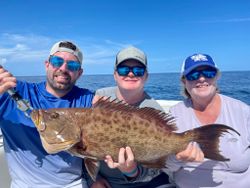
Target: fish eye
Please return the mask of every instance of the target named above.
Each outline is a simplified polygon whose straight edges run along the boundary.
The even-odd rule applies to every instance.
[[[55,112],[53,113],[49,116],[53,119],[55,119],[59,117],[59,114]]]

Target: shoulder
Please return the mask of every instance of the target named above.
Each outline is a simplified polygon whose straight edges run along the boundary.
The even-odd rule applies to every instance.
[[[147,107],[153,108],[161,111],[165,111],[164,110],[158,102],[152,98],[150,98],[143,100],[140,104],[139,106],[140,108]]]
[[[170,112],[173,114],[182,114],[187,112],[190,108],[192,105],[192,103],[190,99],[183,99],[185,100],[181,101],[174,105],[170,107]]]
[[[110,97],[108,96],[115,97],[116,95],[116,91],[117,87],[113,86],[115,87],[109,87],[101,88],[97,90],[96,89],[95,95],[104,96]]]
[[[36,83],[32,83],[24,81],[22,81],[18,80],[17,82],[16,91],[20,92],[18,93],[20,94],[33,93],[36,89],[36,91],[41,90],[39,91],[45,90],[46,86],[45,82]]]
[[[179,110],[178,109],[190,107],[192,106],[192,103],[190,99],[184,99],[184,100],[177,103],[170,108],[171,110],[175,109]]]
[[[249,111],[250,107],[250,106],[243,102],[237,99],[227,96],[220,94],[220,96],[222,100],[221,99],[223,106],[224,104],[227,108],[231,108],[235,110],[239,110],[240,109]]]
[[[234,121],[239,123],[240,122],[244,122],[239,124],[244,124],[245,121],[249,121],[250,119],[250,106],[245,103],[241,101],[224,95],[220,95],[222,103],[222,116],[226,118],[234,119]]]
[[[94,94],[95,93],[90,90],[85,88],[81,88],[77,86],[74,86],[72,90],[72,92],[75,94],[73,95],[77,94],[81,96],[89,96],[87,95],[93,96]]]

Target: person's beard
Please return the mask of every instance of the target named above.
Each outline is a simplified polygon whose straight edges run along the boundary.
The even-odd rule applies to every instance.
[[[70,91],[73,87],[74,86],[76,81],[74,82],[73,83],[69,74],[65,72],[65,73],[60,72],[58,73],[53,74],[52,78],[47,77],[47,82],[49,86],[50,87],[57,92],[62,93],[66,93]],[[58,76],[63,76],[67,78],[67,82],[60,82],[60,81],[58,82],[56,78]]]

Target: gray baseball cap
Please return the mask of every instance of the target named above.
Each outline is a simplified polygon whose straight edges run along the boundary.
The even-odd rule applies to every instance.
[[[80,62],[82,65],[83,55],[79,47],[77,47],[74,43],[67,41],[60,41],[56,43],[52,46],[52,47],[50,51],[50,55],[54,55],[57,52],[68,52],[76,56],[77,58]]]
[[[129,47],[128,47],[119,51],[117,55],[116,56],[116,60],[115,67],[116,67],[120,64],[126,60],[131,59],[137,60],[138,61],[142,64],[147,68],[147,58],[144,52],[135,47],[131,46]]]

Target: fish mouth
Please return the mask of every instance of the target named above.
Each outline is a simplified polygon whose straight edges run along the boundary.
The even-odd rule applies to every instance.
[[[42,144],[47,153],[54,154],[52,153],[57,153],[61,151],[65,151],[69,149],[75,145],[76,144],[75,141],[71,140],[72,141],[66,141],[58,143],[51,143],[47,142],[47,140],[41,137]]]
[[[41,110],[33,110],[31,113],[31,118],[38,130],[42,132],[46,129],[46,125],[44,121],[43,122],[42,114]]]

